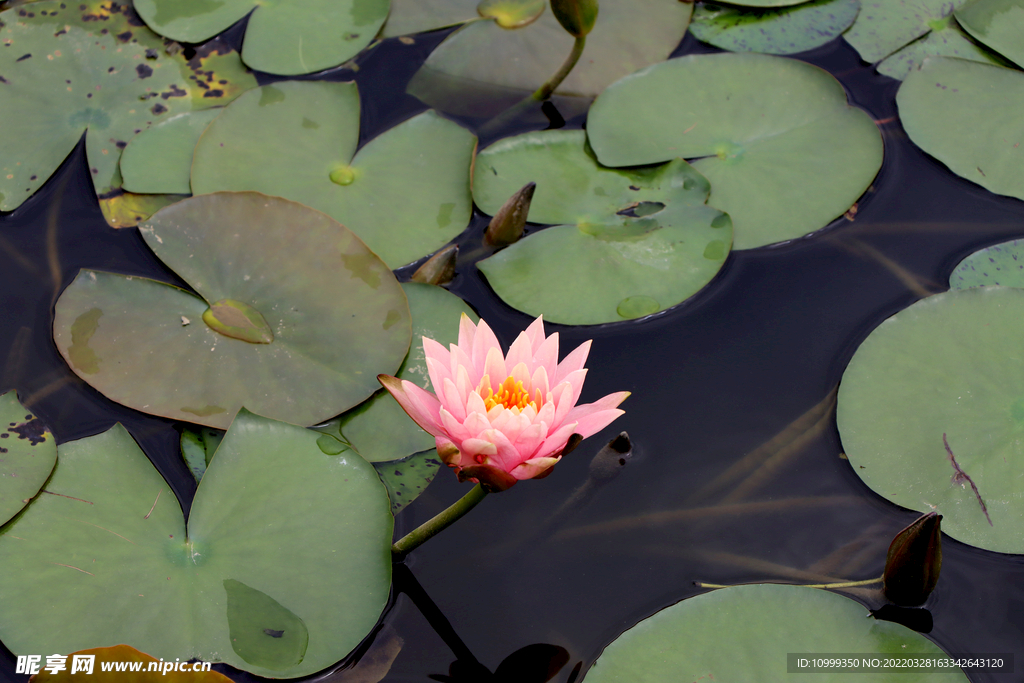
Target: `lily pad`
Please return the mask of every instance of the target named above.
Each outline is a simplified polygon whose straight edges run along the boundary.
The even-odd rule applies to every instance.
[[[0,396],[0,525],[4,524],[22,510],[39,491],[50,475],[56,461],[56,446],[53,436],[43,423],[20,404],[14,390]]]
[[[98,200],[102,214],[109,225],[115,228],[135,227],[161,209],[183,199],[186,195],[148,194],[136,194],[117,189],[105,195]]]
[[[847,42],[856,49],[864,61],[874,64],[933,30],[945,28],[953,11],[964,5],[969,0],[864,0],[856,21],[844,35]]]
[[[855,472],[878,494],[901,506],[925,512],[934,510],[943,515],[943,532],[964,543],[1003,553],[1024,553],[1024,501],[1020,498],[1019,478],[1024,456],[1024,368],[1019,352],[1019,340],[1024,330],[1024,290],[1004,287],[983,287],[936,294],[907,308],[881,324],[860,346],[843,376],[838,399],[838,424],[845,452]]]
[[[474,21],[458,29],[434,50],[408,86],[408,92],[437,109],[468,114],[460,104],[476,92],[521,97],[536,90],[556,72],[571,52],[574,40],[560,25],[551,11],[545,11],[537,20],[521,28],[506,30],[493,21]],[[669,0],[602,0],[595,28],[588,36],[582,59],[554,93],[591,99],[617,79],[636,70],[666,59],[685,34],[693,4]],[[396,35],[390,25],[393,20],[403,30],[426,30],[426,17],[433,17],[433,29],[467,20],[470,7],[464,3],[438,4],[422,3],[413,20],[405,20],[402,13],[409,10],[409,3],[396,5],[385,34]]]
[[[433,448],[436,440],[420,428],[406,413],[386,390],[381,389],[369,399],[351,411],[328,423],[322,430],[337,436],[370,463],[396,460]],[[410,282],[401,285],[407,297],[412,317],[412,342],[407,356],[396,376],[426,389],[431,388],[422,342],[423,337],[435,340],[444,346],[457,343],[461,317],[465,313],[475,322],[480,319],[460,298],[437,286]]]
[[[63,293],[55,306],[54,340],[74,372],[111,399],[145,412],[224,429],[242,404],[293,424],[317,424],[359,403],[379,388],[375,375],[397,369],[408,350],[411,329],[406,299],[392,273],[356,236],[324,214],[286,200],[254,193],[221,193],[190,198],[161,210],[140,229],[155,254],[200,295],[147,279],[84,269]],[[236,309],[236,302],[255,310],[273,335],[271,343],[255,343],[216,331],[204,320],[213,312],[224,324],[231,323],[222,307]]]
[[[588,138],[600,162],[613,167],[659,163],[678,157],[697,159],[692,165],[712,183],[709,204],[730,214],[735,228],[734,248],[745,249],[790,240],[821,228],[847,211],[870,184],[882,164],[883,148],[880,132],[866,113],[848,104],[842,85],[826,72],[803,62],[759,54],[710,54],[677,58],[645,69],[613,84],[593,103],[588,120]]]
[[[1020,0],[975,0],[963,6],[955,12],[956,19],[964,29],[979,41],[1013,61],[1019,66],[1024,67],[1024,2]]]
[[[127,644],[165,660],[196,658],[222,662],[262,676],[288,678],[312,674],[343,658],[373,627],[387,601],[390,586],[392,518],[386,493],[371,465],[354,455],[326,457],[316,445],[316,433],[241,411],[199,486],[186,524],[175,496],[124,428],[118,425],[103,434],[60,445],[59,465],[49,485],[57,495],[37,499],[0,540],[0,638],[14,653],[71,652],[112,642]]]
[[[895,655],[945,656],[940,648],[920,634],[898,624],[865,618],[865,607],[846,597],[818,589],[790,585],[754,584],[721,589],[684,600],[657,613],[628,630],[606,648],[586,675],[587,683],[628,680],[645,682],[718,680],[729,681],[754,680],[768,682],[794,680],[794,675],[787,672],[787,652],[815,657],[825,653],[870,653],[874,656]],[[858,680],[879,682],[897,679],[905,682],[968,681],[963,672],[921,672],[899,670],[898,674],[856,670]],[[841,679],[833,673],[821,673],[822,680]]]
[[[1024,199],[1024,127],[1019,113],[1024,109],[1024,74],[1015,70],[954,59],[928,59],[919,70],[910,74],[897,93],[897,103],[903,127],[912,141],[955,173],[996,193]],[[984,125],[979,125],[978,111],[985,111]]]
[[[374,467],[387,489],[392,505],[392,513],[396,514],[423,493],[442,465],[434,448],[422,453],[412,455],[401,460],[374,463]]]
[[[124,189],[136,193],[171,194],[187,195],[191,192],[190,179],[193,151],[200,136],[210,122],[222,112],[219,108],[180,114],[158,124],[134,137],[123,151],[120,162]]]
[[[355,83],[289,82],[264,86],[240,96],[206,129],[195,150],[190,186],[196,194],[225,190],[253,190],[298,201],[330,215],[360,236],[391,268],[397,268],[438,249],[466,228],[471,214],[469,170],[476,139],[468,130],[429,111],[411,118],[374,139],[356,153],[359,136],[359,96]]]
[[[753,52],[782,55],[802,52],[824,45],[840,35],[854,22],[860,7],[860,0],[816,0],[782,8],[756,9],[706,2],[697,5],[690,26],[690,32],[701,41],[732,52]]]
[[[911,71],[915,70],[929,57],[952,57],[990,64],[1000,64],[999,57],[975,44],[950,17],[941,22],[935,22],[935,28],[922,37],[890,55],[877,66],[878,72],[902,81]]]
[[[982,249],[972,254],[959,263],[950,276],[950,288],[955,289],[963,289],[982,286],[1004,286],[1024,288],[1024,240],[1012,240]]]
[[[227,105],[244,92],[258,85],[255,75],[245,67],[238,53],[221,38],[216,38],[194,48],[195,54],[187,61],[188,77],[192,84],[192,90],[194,107],[198,109]]]
[[[388,14],[389,0],[278,0],[274,2],[260,2],[256,0],[135,0],[136,10],[149,27],[159,34],[180,42],[201,43],[223,31],[249,14],[242,54],[243,60],[253,69],[270,73],[286,75],[305,74],[339,65],[357,54],[373,40]]]
[[[5,123],[0,142],[0,211],[12,211],[40,188],[86,133],[86,149],[93,185],[101,197],[117,190],[122,182],[117,166],[121,150],[132,136],[151,125],[193,108],[189,82],[183,74],[184,62],[166,55],[162,39],[138,24],[130,5],[90,0],[85,3],[39,2],[0,13],[0,119]]]

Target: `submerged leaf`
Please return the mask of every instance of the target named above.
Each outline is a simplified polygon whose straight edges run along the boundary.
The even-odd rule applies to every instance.
[[[690,26],[690,31],[698,40],[734,52],[754,52],[783,55],[806,51],[823,45],[837,37],[852,24],[860,9],[860,0],[815,0],[796,5],[778,8],[762,8],[754,9],[704,2],[697,5]]]
[[[495,20],[497,24],[503,28],[509,29],[520,28],[533,22],[543,13],[547,5],[546,0],[482,0],[477,7],[477,11],[481,17]]]

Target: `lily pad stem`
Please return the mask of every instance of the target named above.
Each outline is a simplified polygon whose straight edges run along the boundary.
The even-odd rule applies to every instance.
[[[518,118],[538,103],[549,99],[557,88],[569,74],[580,59],[586,44],[586,35],[577,37],[568,57],[555,74],[529,96],[503,112],[484,125],[478,132],[478,137],[489,137],[501,130],[504,126]]]
[[[795,584],[805,587],[829,589],[833,589],[864,586],[882,583],[882,576],[878,578],[856,581],[816,584]],[[720,588],[733,587],[730,585],[716,584],[698,581],[694,583],[697,587],[710,588]]]
[[[462,517],[483,500],[487,493],[481,484],[477,484],[472,490],[455,503],[402,538],[392,546],[392,557],[394,561],[401,561],[412,551]]]

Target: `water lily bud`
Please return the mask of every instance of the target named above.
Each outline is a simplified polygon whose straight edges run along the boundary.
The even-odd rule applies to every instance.
[[[518,191],[502,206],[489,223],[485,235],[485,243],[494,246],[507,246],[516,242],[522,237],[536,186],[535,182],[530,182]]]
[[[598,14],[598,0],[551,0],[550,4],[552,11],[559,22],[566,31],[577,38],[585,37],[593,28]]]
[[[450,245],[437,252],[421,265],[411,276],[411,280],[415,282],[440,286],[449,282],[454,278],[458,251],[458,245]]]
[[[943,516],[930,512],[915,521],[896,535],[889,547],[883,577],[883,593],[892,603],[902,606],[914,606],[923,604],[938,582],[941,566],[941,536],[940,523]]]

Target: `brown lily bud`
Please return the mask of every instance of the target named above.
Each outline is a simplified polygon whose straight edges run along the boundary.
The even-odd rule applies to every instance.
[[[450,282],[454,277],[458,251],[458,245],[450,245],[437,252],[423,263],[411,276],[411,280],[415,282],[440,286]]]
[[[567,32],[577,38],[585,37],[593,28],[598,14],[598,0],[550,0],[551,9],[558,21]]]
[[[899,606],[915,606],[923,604],[938,582],[941,566],[941,535],[940,524],[942,517],[933,511],[924,515],[897,534],[889,546],[883,577],[883,593],[888,600]]]
[[[532,181],[518,191],[502,206],[489,223],[485,235],[485,242],[492,246],[507,246],[519,240],[522,236],[536,186]]]

